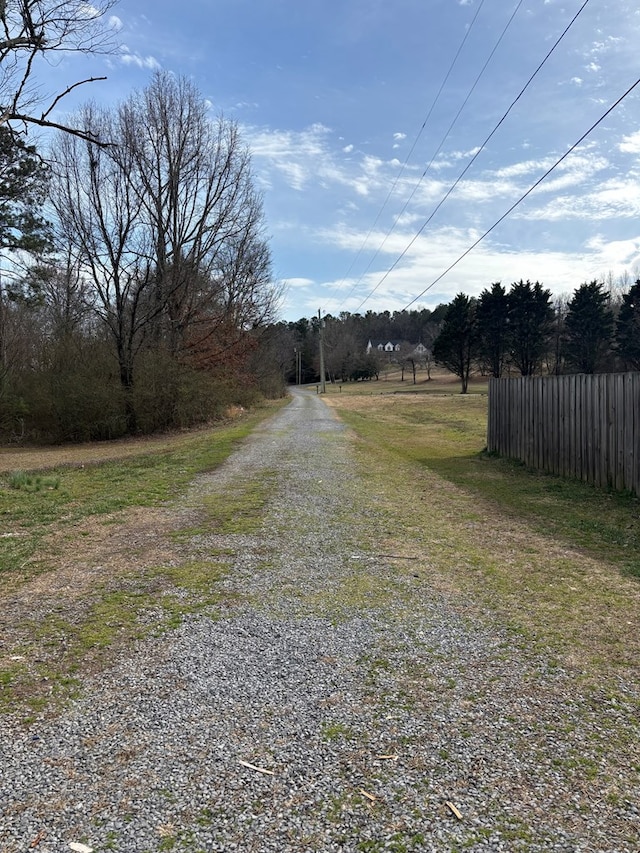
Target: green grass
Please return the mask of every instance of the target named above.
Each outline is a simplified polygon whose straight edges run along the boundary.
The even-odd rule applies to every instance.
[[[594,557],[614,562],[623,572],[640,577],[640,500],[628,494],[603,491],[584,483],[526,469],[519,463],[484,454],[487,400],[483,395],[469,395],[465,397],[432,397],[419,406],[395,399],[391,411],[378,412],[341,409],[340,414],[353,429],[370,442],[411,463],[417,463],[494,506],[505,516],[530,523],[539,532],[556,537]]]
[[[223,493],[212,494],[205,497],[204,502],[209,527],[216,533],[225,534],[253,534],[259,529],[264,508],[271,493],[275,476],[274,472],[264,472],[261,480],[235,484]]]
[[[15,488],[11,484],[16,477],[15,472],[0,476],[0,515],[5,535],[0,538],[0,574],[23,572],[28,562],[42,547],[43,539],[57,523],[71,524],[89,516],[105,515],[134,506],[158,506],[177,497],[197,474],[215,469],[223,462],[242,439],[246,438],[259,422],[272,413],[272,406],[257,411],[231,426],[214,427],[210,432],[179,438],[171,448],[159,453],[150,453],[81,468],[61,468],[46,477],[59,483],[56,488],[35,491],[29,488]],[[35,564],[29,568],[36,571],[40,568]],[[28,475],[22,474],[20,480]]]
[[[85,595],[54,605],[48,615],[34,623],[24,619],[16,626],[25,642],[0,659],[0,709],[19,711],[28,716],[76,693],[83,673],[106,665],[116,650],[144,637],[177,627],[186,615],[206,611],[213,615],[238,597],[220,590],[219,583],[227,571],[229,549],[207,549],[206,558],[200,558],[188,545],[197,533],[244,533],[258,528],[273,482],[269,473],[261,480],[232,488],[221,499],[205,495],[197,508],[205,518],[201,528],[178,531],[173,538],[182,549],[182,558],[157,567],[137,568],[134,561],[121,560],[116,573],[92,586]],[[118,524],[124,519],[116,511],[136,506],[157,507],[181,495],[196,474],[215,469],[256,425],[274,410],[270,405],[233,425],[215,428],[208,433],[179,437],[164,451],[79,469],[64,468],[55,473],[60,482],[57,489],[38,491],[23,486],[27,479],[19,477],[20,488],[11,488],[11,475],[4,477],[4,488],[0,487],[0,512],[8,535],[0,536],[0,570],[15,589],[39,572],[55,569],[57,556],[73,546],[74,537],[85,533],[67,525],[89,517],[104,516],[105,523]]]
[[[516,642],[537,645],[566,661],[575,662],[601,677],[608,669],[633,668],[640,652],[638,613],[640,606],[640,501],[628,495],[600,491],[589,485],[531,471],[519,464],[485,454],[487,397],[481,394],[373,395],[327,394],[328,401],[357,435],[367,493],[374,496],[384,518],[388,549],[412,556],[411,568],[425,583],[455,595],[460,593],[483,608],[498,614]]]
[[[352,739],[354,734],[351,728],[339,722],[333,723],[326,721],[321,724],[321,732],[323,739],[329,742]]]
[[[60,477],[48,477],[37,474],[32,474],[22,471],[11,472],[8,478],[8,484],[10,488],[17,490],[22,490],[28,492],[37,492],[46,489],[52,489],[54,490],[59,488],[60,481]]]

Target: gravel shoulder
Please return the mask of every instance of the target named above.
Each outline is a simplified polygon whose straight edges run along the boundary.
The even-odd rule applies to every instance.
[[[501,624],[445,585],[429,583],[429,556],[390,552],[390,520],[367,487],[350,432],[317,395],[296,390],[291,404],[261,426],[222,468],[195,481],[170,523],[166,513],[151,548],[168,560],[196,560],[224,552],[230,569],[221,583],[230,603],[185,620],[179,629],[143,641],[86,685],[81,697],[52,720],[44,718],[25,728],[10,718],[0,719],[0,853],[64,851],[75,841],[98,851],[292,851],[573,851],[583,853],[631,853],[640,849],[637,686],[622,682],[616,692],[586,690],[579,672],[529,650]],[[269,481],[270,496],[258,530],[234,534],[201,531],[181,543],[179,553],[166,542],[170,532],[186,525],[209,495],[229,495],[260,480]]]

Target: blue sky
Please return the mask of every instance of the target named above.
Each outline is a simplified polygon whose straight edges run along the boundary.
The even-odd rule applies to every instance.
[[[217,112],[237,121],[252,152],[256,182],[263,192],[275,277],[286,286],[281,318],[291,320],[317,313],[433,307],[462,291],[472,296],[495,281],[538,279],[556,295],[571,293],[582,281],[625,273],[640,276],[640,86],[501,224],[442,280],[429,285],[490,227],[640,76],[640,10],[631,0],[591,0],[485,148],[477,152],[584,0],[358,0],[189,0],[185,2],[122,0],[110,12],[121,46],[113,56],[68,59],[48,72],[48,86],[86,72],[108,75],[108,81],[92,84],[64,104],[67,109],[87,99],[112,104],[145,85],[156,68],[190,76]],[[418,232],[475,153],[474,164],[418,237]]]

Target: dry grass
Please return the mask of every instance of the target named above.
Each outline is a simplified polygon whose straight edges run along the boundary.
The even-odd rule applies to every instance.
[[[555,655],[563,665],[581,670],[588,679],[636,677],[640,650],[640,581],[626,573],[630,545],[635,548],[639,532],[638,503],[627,496],[608,496],[582,484],[566,484],[500,460],[483,457],[487,399],[482,395],[448,395],[434,383],[428,394],[413,395],[329,392],[326,399],[356,431],[369,488],[389,517],[388,550],[415,558],[410,567],[429,585],[447,592],[465,609],[492,614],[509,625],[514,635]],[[601,530],[584,535],[585,526],[594,527],[590,519],[599,520]]]
[[[191,430],[186,433],[172,433],[155,436],[133,437],[101,442],[89,442],[78,445],[46,446],[42,447],[24,447],[8,446],[0,447],[0,472],[17,471],[42,471],[65,467],[80,467],[118,460],[123,460],[139,456],[165,452],[179,446],[186,436],[210,433],[211,427],[204,427],[199,430]],[[235,415],[234,420],[241,416],[241,411],[230,413]]]
[[[185,613],[213,604],[225,607],[215,587],[225,570],[226,554],[209,554],[206,562],[195,560],[189,546],[190,534],[180,535],[182,531],[197,531],[200,525],[225,522],[229,508],[208,506],[204,494],[185,501],[184,494],[189,484],[200,471],[210,471],[225,460],[237,442],[284,400],[250,414],[237,412],[236,418],[216,427],[156,438],[71,447],[4,451],[2,458],[5,470],[50,470],[56,473],[60,488],[38,491],[11,487],[12,476],[0,477],[0,513],[3,519],[0,549],[0,708],[18,709],[27,716],[70,694],[78,677],[106,665],[119,648],[148,633],[170,627]]]

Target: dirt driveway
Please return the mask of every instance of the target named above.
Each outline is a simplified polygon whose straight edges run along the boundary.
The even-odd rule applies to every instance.
[[[579,673],[529,649],[500,622],[437,580],[437,528],[414,540],[407,549],[395,548],[391,519],[370,487],[375,460],[360,458],[354,437],[316,394],[295,391],[292,404],[256,430],[222,468],[195,481],[183,500],[156,518],[136,518],[118,529],[100,552],[83,556],[84,573],[100,572],[119,552],[131,559],[161,561],[174,568],[224,561],[226,573],[218,583],[224,600],[186,618],[178,628],[150,636],[122,652],[107,670],[83,682],[79,698],[54,719],[39,719],[26,729],[9,718],[0,719],[0,850],[4,853],[33,849],[53,853],[78,843],[97,851],[279,851],[545,851],[631,853],[640,849],[638,826],[638,739],[634,686],[622,684],[616,695],[586,691]],[[221,532],[203,525],[201,510],[209,499],[233,501],[259,486],[267,497],[256,527]],[[462,540],[446,557],[453,573],[456,562],[473,558]]]

